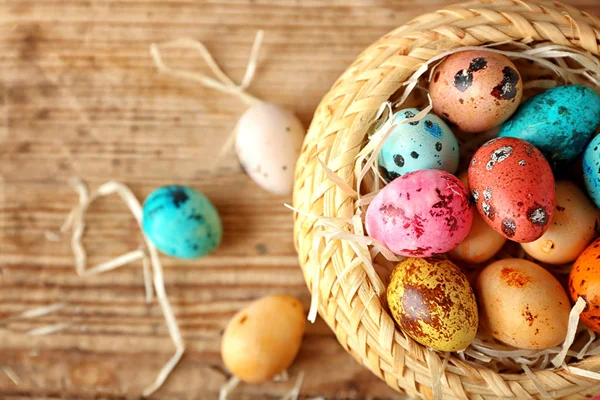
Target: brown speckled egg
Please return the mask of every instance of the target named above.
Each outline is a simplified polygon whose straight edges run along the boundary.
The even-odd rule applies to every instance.
[[[540,151],[528,142],[513,138],[496,138],[485,143],[474,155],[468,168],[468,180],[470,189],[478,211],[490,226],[510,240],[518,242],[532,242],[543,235],[552,220],[556,204],[556,193],[553,174],[548,163]]]
[[[520,103],[523,93],[523,83],[520,75],[514,64],[505,56],[487,51],[466,51],[453,54],[446,58],[436,69],[430,82],[429,89],[433,104],[433,109],[436,114],[443,117],[451,124],[466,132],[481,132],[500,125],[508,119],[516,110]]]
[[[578,257],[569,276],[569,282],[568,286],[571,299],[575,302],[580,296],[586,301],[587,306],[580,316],[581,321],[588,327],[598,333],[600,333],[600,239],[597,239]]]

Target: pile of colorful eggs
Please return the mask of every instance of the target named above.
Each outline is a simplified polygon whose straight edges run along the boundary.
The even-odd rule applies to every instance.
[[[434,111],[419,121],[402,123],[420,111],[413,108],[396,111],[392,117],[396,126],[384,143],[378,157],[380,170],[387,183],[369,205],[366,215],[366,231],[397,255],[409,257],[397,265],[391,276],[387,294],[390,311],[404,332],[423,345],[440,351],[457,351],[467,348],[480,329],[500,342],[522,349],[544,349],[560,345],[566,336],[571,306],[580,296],[588,303],[580,319],[589,328],[600,333],[600,239],[594,241],[600,200],[600,136],[594,136],[600,124],[600,97],[593,89],[579,85],[559,86],[533,96],[522,104],[523,82],[517,67],[506,56],[490,51],[464,51],[448,56],[433,72],[428,86]],[[499,128],[497,137],[482,145],[468,163],[467,171],[458,171],[460,151],[453,129],[467,136]],[[503,258],[496,256],[508,241],[519,243],[528,258]],[[574,262],[566,289],[547,267]],[[477,264],[477,277],[469,280],[461,267]],[[575,172],[567,176],[576,164],[583,165],[583,180]]]

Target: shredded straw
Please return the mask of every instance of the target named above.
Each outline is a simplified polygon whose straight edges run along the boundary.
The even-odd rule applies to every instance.
[[[20,386],[22,382],[21,378],[19,377],[11,367],[7,366],[3,366],[2,369],[3,371],[6,375],[16,386]]]
[[[219,66],[203,43],[189,38],[183,38],[161,44],[154,43],[150,45],[150,54],[157,68],[160,72],[185,81],[190,81],[198,83],[206,87],[236,96],[247,105],[252,106],[262,102],[261,100],[249,94],[246,90],[252,82],[255,73],[258,60],[259,52],[264,36],[264,30],[258,30],[250,54],[244,77],[241,84],[236,84]],[[194,50],[198,52],[217,79],[208,76],[203,73],[178,70],[167,66],[163,60],[159,47],[166,49],[178,48],[179,49]],[[215,170],[223,156],[227,153],[234,143],[236,130],[234,129],[228,136],[224,144],[213,162],[211,170]]]
[[[410,96],[415,88],[423,90],[423,80],[429,70],[429,77],[445,57],[458,52],[469,50],[480,50],[480,47],[463,47],[437,55],[421,65],[408,80],[402,84],[403,90],[397,102],[383,102],[373,120],[373,133],[368,136],[362,149],[356,156],[354,171],[354,187],[329,168],[327,159],[318,160],[326,176],[343,192],[354,200],[355,216],[349,220],[325,216],[312,215],[287,205],[287,207],[298,213],[315,219],[312,249],[309,253],[309,264],[315,269],[308,272],[311,277],[311,305],[308,319],[313,322],[317,314],[320,291],[321,266],[319,252],[324,249],[323,238],[345,240],[356,254],[356,260],[337,272],[337,281],[344,281],[345,276],[354,268],[363,268],[376,296],[380,296],[385,290],[373,266],[373,259],[380,252],[387,261],[397,261],[401,259],[380,243],[364,234],[362,211],[372,200],[385,182],[379,171],[377,160],[384,142],[399,124],[419,121],[432,110],[431,99],[427,93],[428,104],[413,118],[400,121],[393,121],[393,110],[398,109]],[[600,342],[592,330],[580,328],[579,316],[585,306],[585,301],[580,298],[572,308],[569,319],[568,334],[561,346],[544,350],[522,350],[513,348],[492,340],[477,337],[468,348],[452,355],[466,362],[483,366],[500,373],[524,371],[536,387],[541,396],[548,396],[546,389],[534,373],[552,367],[563,368],[573,374],[586,378],[600,380],[600,373],[567,366],[566,361],[570,358],[582,359],[589,356],[600,354]],[[553,72],[556,79],[530,79],[525,85],[526,89],[548,89],[558,85],[557,79],[566,83],[591,84],[598,90],[600,83],[600,62],[595,57],[578,50],[558,45],[543,43],[532,46],[509,41],[486,46],[487,50],[515,59],[524,59]],[[497,135],[498,129],[475,135],[457,136],[461,147],[461,156],[467,159],[484,143]],[[444,373],[450,358],[446,355],[441,365],[436,357],[429,357],[434,395],[441,395],[441,380],[446,378]],[[512,252],[503,251],[497,256],[526,258],[525,253],[520,249]],[[585,345],[572,350],[577,337],[588,334],[590,339],[581,341]],[[363,184],[370,176],[374,177],[370,190],[364,191]],[[559,272],[568,273],[571,268],[567,266]],[[508,45],[518,51],[504,50]],[[572,67],[576,62],[580,67]]]
[[[56,323],[58,324],[49,325],[36,328],[30,330],[26,333],[30,336],[42,336],[54,334],[68,329],[72,325],[69,323]]]
[[[227,400],[230,393],[237,387],[240,382],[239,378],[232,376],[221,388],[219,394],[219,400]]]
[[[60,230],[61,234],[72,228],[72,235],[71,246],[74,254],[76,271],[80,276],[94,275],[117,269],[138,260],[142,260],[146,301],[151,303],[154,291],[163,313],[170,336],[176,350],[174,354],[163,367],[154,382],[144,390],[143,395],[149,396],[160,388],[180,360],[185,350],[185,346],[177,323],[166,293],[162,265],[156,247],[143,232],[142,223],[142,206],[128,187],[118,182],[108,182],[99,187],[93,194],[89,195],[86,185],[80,180],[74,180],[69,183],[79,195],[79,203],[68,216]],[[135,218],[144,241],[144,247],[127,253],[116,258],[86,269],[87,255],[82,243],[85,226],[84,216],[91,204],[97,199],[111,194],[118,194]],[[70,324],[59,324],[52,326],[38,328],[28,332],[29,335],[43,335],[57,332],[67,328]]]
[[[65,303],[58,303],[51,305],[27,310],[19,314],[17,318],[25,319],[36,318],[50,314],[62,309],[68,305]]]

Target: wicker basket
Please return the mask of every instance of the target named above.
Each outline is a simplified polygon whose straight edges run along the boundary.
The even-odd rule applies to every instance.
[[[320,161],[351,187],[355,182],[354,168],[357,154],[365,144],[367,134],[381,105],[397,92],[403,83],[427,60],[448,50],[466,46],[478,46],[505,41],[545,41],[577,48],[597,56],[600,52],[600,20],[571,7],[557,3],[533,3],[517,0],[480,0],[449,7],[438,12],[423,15],[386,35],[365,50],[338,80],[319,105],[308,133],[297,166],[293,206],[304,213],[297,213],[295,223],[295,242],[308,287],[318,299],[318,312],[335,333],[340,343],[350,354],[393,388],[416,398],[432,398],[433,381],[441,382],[436,391],[446,399],[541,398],[538,388],[526,374],[499,374],[489,369],[471,365],[452,355],[440,381],[431,375],[441,367],[440,354],[430,351],[410,339],[396,328],[383,303],[374,297],[375,289],[362,268],[352,268],[344,280],[337,280],[338,274],[352,263],[360,266],[356,253],[346,241],[316,236],[315,218],[306,214],[330,217],[351,218],[355,212],[355,202],[340,185],[329,179]],[[535,376],[551,396],[575,398],[600,394],[600,382],[559,369],[535,372]],[[593,356],[571,365],[600,373],[600,356]]]

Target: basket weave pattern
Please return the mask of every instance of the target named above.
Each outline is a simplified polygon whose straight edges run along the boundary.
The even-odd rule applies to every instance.
[[[424,62],[441,53],[463,46],[476,46],[507,41],[546,42],[575,47],[598,56],[600,52],[600,20],[571,7],[557,3],[532,3],[516,0],[481,0],[461,4],[421,16],[386,35],[367,48],[343,74],[325,96],[316,110],[297,165],[293,205],[303,212],[318,216],[350,218],[355,214],[355,200],[328,178],[319,163],[319,159],[351,187],[355,185],[354,167],[357,155],[365,143],[367,132],[378,110]],[[297,213],[294,232],[296,245],[306,281],[311,292],[318,291],[318,312],[335,333],[339,342],[350,354],[393,388],[416,398],[432,398],[433,375],[442,365],[440,354],[429,351],[400,332],[374,293],[375,289],[367,277],[354,250],[343,240],[316,237],[315,218]],[[444,398],[475,399],[510,398],[540,398],[537,388],[526,374],[502,374],[466,363],[452,356],[440,381]],[[534,374],[552,396],[580,398],[584,395],[600,394],[600,382],[572,374],[564,370],[545,370]],[[600,356],[593,356],[573,365],[600,373]],[[343,280],[337,279],[341,271],[354,264]]]

